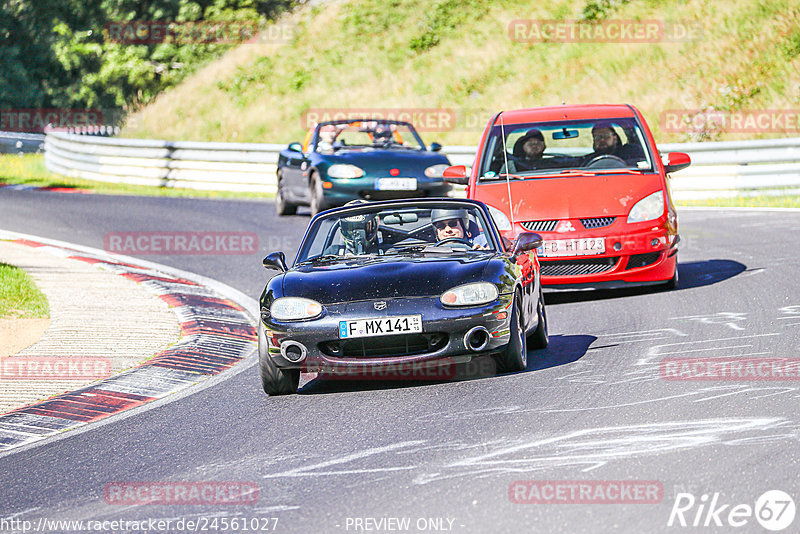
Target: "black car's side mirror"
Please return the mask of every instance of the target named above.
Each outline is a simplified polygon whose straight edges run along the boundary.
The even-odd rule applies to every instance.
[[[519,234],[514,244],[512,255],[515,256],[523,252],[526,252],[537,248],[542,245],[543,239],[539,234],[532,232],[524,232]]]
[[[297,152],[302,153],[302,145],[298,142],[292,142],[287,147],[289,151]]]
[[[285,254],[279,251],[271,253],[264,258],[262,263],[265,268],[278,270],[285,273],[288,269],[285,260]]]
[[[442,146],[441,144],[436,142],[432,142],[430,146],[430,150],[433,152],[438,152],[442,150]]]

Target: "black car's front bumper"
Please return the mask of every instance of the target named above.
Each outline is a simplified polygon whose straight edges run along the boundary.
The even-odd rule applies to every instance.
[[[322,318],[306,321],[278,322],[266,317],[262,318],[269,357],[280,368],[335,374],[352,372],[354,376],[374,370],[392,368],[400,370],[410,366],[417,370],[466,362],[474,356],[500,349],[509,342],[509,325],[513,295],[500,295],[498,299],[484,306],[465,308],[445,308],[436,297],[388,299],[384,301],[358,301],[326,306]],[[422,333],[340,339],[339,335],[340,321],[411,315],[422,315]]]

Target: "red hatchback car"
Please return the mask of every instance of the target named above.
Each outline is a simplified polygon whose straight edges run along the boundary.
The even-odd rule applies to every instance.
[[[632,105],[585,105],[548,107],[499,112],[490,120],[484,131],[470,176],[464,166],[449,167],[443,175],[449,181],[468,185],[467,198],[479,200],[494,208],[492,212],[506,237],[513,239],[521,232],[532,231],[540,234],[545,241],[538,250],[543,284],[551,287],[576,288],[614,288],[632,285],[677,284],[678,222],[668,185],[667,175],[690,165],[690,157],[682,153],[670,153],[661,158],[644,116]]]

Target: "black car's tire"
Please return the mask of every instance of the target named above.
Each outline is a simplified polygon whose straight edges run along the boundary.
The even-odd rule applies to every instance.
[[[259,321],[258,334],[259,366],[261,380],[263,389],[266,394],[272,396],[290,394],[296,393],[299,385],[300,370],[283,370],[277,367],[268,354],[268,347],[263,326]]]
[[[324,200],[324,194],[321,180],[316,172],[312,172],[309,183],[310,189],[310,208],[312,217],[318,213],[325,210],[329,207],[328,203]]]
[[[275,201],[276,211],[279,216],[290,215],[296,214],[297,209],[297,205],[288,202],[283,191],[283,181],[280,173],[277,174],[277,184]]]
[[[543,349],[547,347],[549,343],[546,309],[542,293],[540,288],[539,295],[539,301],[537,307],[538,321],[538,325],[536,329],[528,338],[528,342],[532,347],[534,349]]]
[[[498,367],[501,372],[516,372],[525,370],[527,366],[527,347],[521,312],[521,304],[518,298],[515,296],[512,306],[512,311],[510,321],[510,337],[509,342],[497,356]]]

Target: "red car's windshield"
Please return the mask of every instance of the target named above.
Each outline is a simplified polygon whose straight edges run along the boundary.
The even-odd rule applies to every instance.
[[[651,172],[653,168],[652,155],[648,149],[643,131],[634,118],[619,118],[590,121],[566,121],[495,126],[490,133],[482,160],[479,176],[480,181],[504,179],[508,175],[515,178],[532,178],[543,175],[561,174],[573,176],[589,175],[616,170],[620,172]]]

